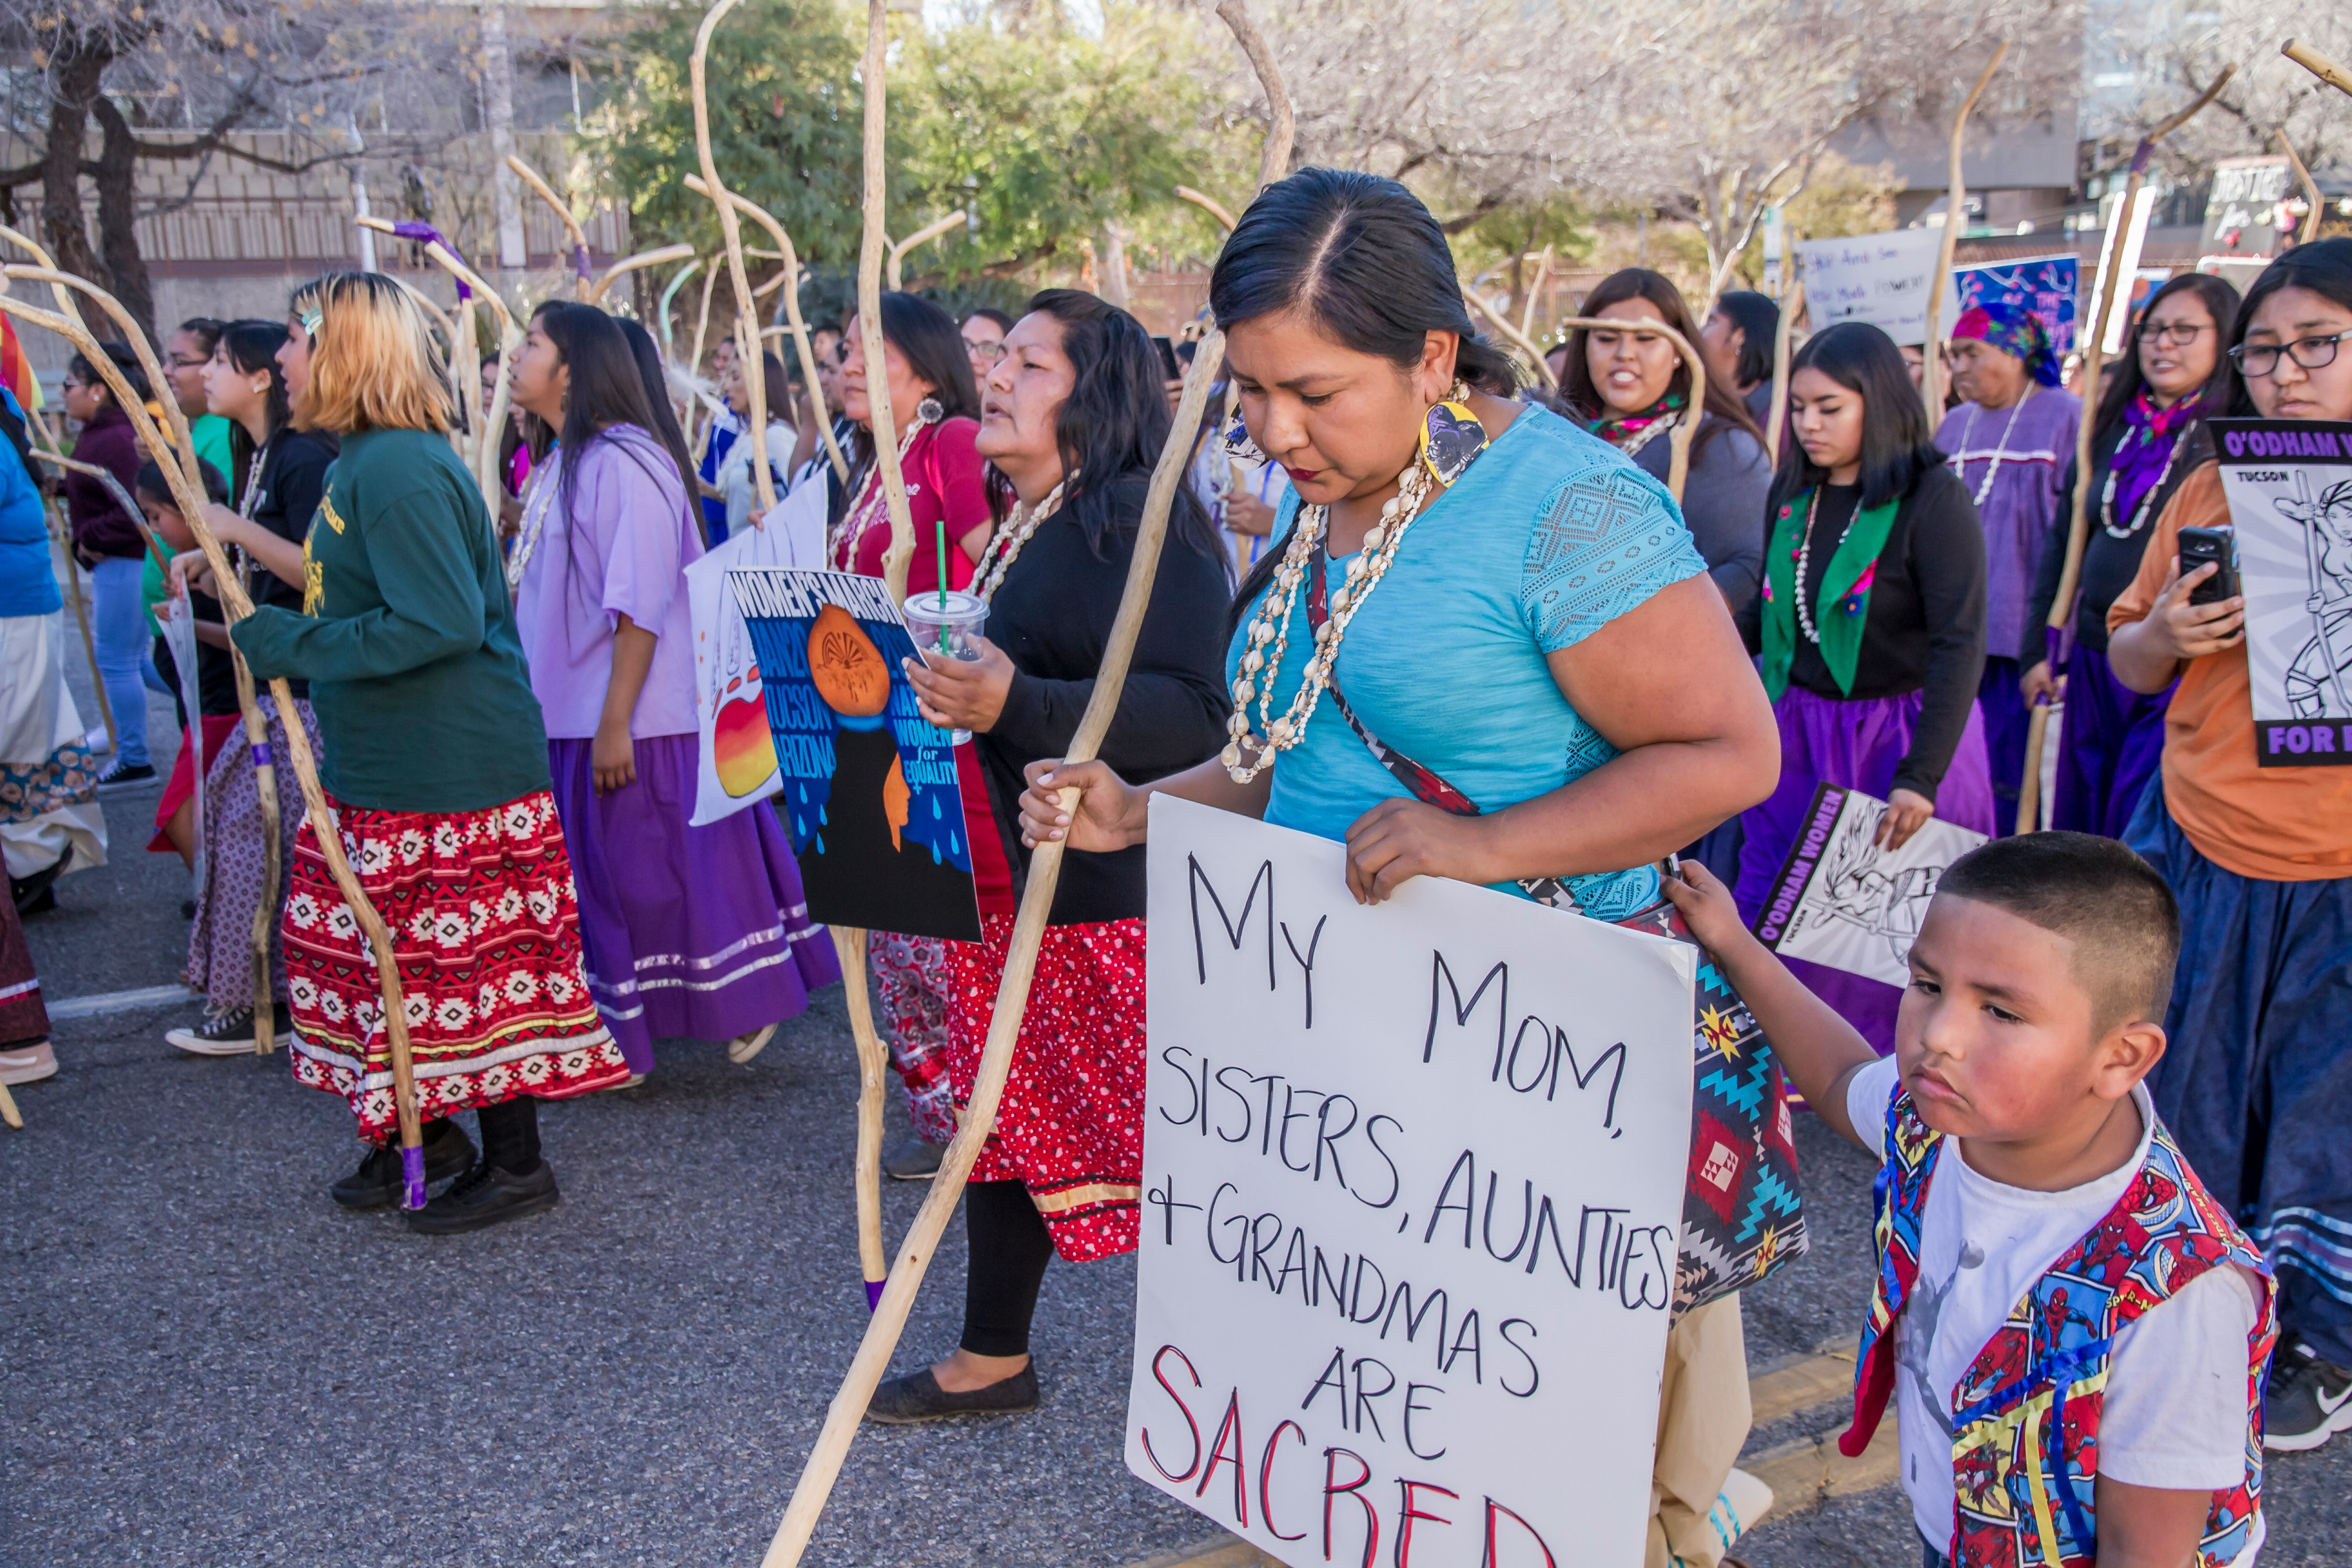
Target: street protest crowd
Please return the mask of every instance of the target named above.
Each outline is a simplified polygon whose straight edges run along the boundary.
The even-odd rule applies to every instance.
[[[880,1385],[866,1417],[898,1423],[1029,1411],[1042,1396],[1028,1335],[1048,1267],[1135,1251],[1143,1212],[1147,826],[1160,794],[1342,843],[1349,892],[1373,905],[1435,877],[1701,945],[1778,1062],[1755,1147],[1798,1106],[1883,1160],[1851,1452],[1892,1405],[1926,1563],[2253,1563],[2265,1450],[2315,1448],[2352,1423],[2352,772],[2258,765],[2242,585],[2190,544],[2232,521],[2210,420],[2352,421],[2352,239],[2289,248],[2244,289],[2189,273],[2154,290],[2086,409],[2040,314],[1992,300],[1950,325],[1948,406],[1934,418],[1897,344],[1860,321],[1804,331],[1779,378],[1774,300],[1734,292],[1698,313],[1662,273],[1628,268],[1591,290],[1545,384],[1474,325],[1444,232],[1401,184],[1311,168],[1265,187],[1230,234],[1209,291],[1225,360],[1190,453],[1115,718],[1097,756],[1066,763],[1103,663],[1174,404],[1162,348],[1129,312],[1070,289],[959,321],[915,292],[881,295],[879,364],[857,320],[811,324],[814,384],[789,353],[672,365],[639,322],[583,301],[540,304],[511,354],[457,363],[404,284],[337,272],[293,290],[283,320],[181,322],[158,384],[128,346],[70,363],[61,465],[24,387],[0,396],[0,819],[13,895],[0,922],[0,1085],[61,1072],[23,931],[107,853],[106,798],[168,773],[147,847],[192,868],[185,981],[207,1005],[169,1045],[222,1057],[283,1037],[297,1081],[346,1101],[362,1150],[327,1193],[354,1211],[399,1201],[401,1125],[375,960],[285,765],[299,728],[402,979],[428,1201],[406,1223],[445,1236],[541,1214],[560,1198],[540,1104],[643,1084],[666,1038],[719,1040],[745,1065],[843,971],[823,926],[828,869],[778,800],[705,820],[690,566],[795,505],[819,519],[824,568],[879,578],[894,538],[877,430],[894,442],[914,528],[907,601],[974,599],[987,618],[964,657],[907,662],[921,720],[954,732],[978,940],[873,931],[866,954],[914,1134],[885,1169],[927,1181],[971,1097],[1034,854],[1067,847],[1008,1085],[968,1191],[964,1329],[953,1348]],[[1939,825],[1972,835],[1913,913],[1905,984],[1774,951],[1756,934],[1828,787],[1883,803],[1873,841],[1890,855]],[[1751,1255],[1669,1331],[1648,1563],[1728,1562],[1718,1510],[1749,1422],[1738,1290],[1776,1265]],[[2352,663],[2352,503],[2315,501],[2329,570],[2313,578],[2316,691]],[[843,781],[890,684],[850,653],[808,676],[840,717]],[[193,521],[140,436],[172,406],[189,420],[206,500]],[[114,743],[102,758],[67,687],[68,599],[82,604]],[[503,379],[509,416],[488,498],[448,437]],[[232,622],[191,522],[229,547],[253,612]],[[2018,831],[2054,699],[2047,830]],[[909,785],[885,745],[876,798],[898,843]],[[178,742],[146,727],[150,689],[179,704]],[[64,581],[47,518],[54,497],[70,531]],[[2079,492],[2091,524],[2076,562],[2067,523]],[[842,784],[827,829],[858,832]],[[1699,346],[1696,377],[1659,327]]]

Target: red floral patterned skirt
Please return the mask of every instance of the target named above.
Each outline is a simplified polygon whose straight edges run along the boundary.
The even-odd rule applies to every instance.
[[[488,810],[446,815],[362,809],[331,801],[346,853],[367,897],[392,934],[404,994],[421,1116],[428,1120],[525,1095],[552,1100],[604,1089],[627,1079],[628,1067],[600,1019],[584,978],[572,872],[551,795],[543,790]],[[398,1133],[378,972],[307,821],[297,838],[283,929],[293,1027],[292,1061],[297,1081],[344,1097],[364,1138],[380,1142]]]
[[[1046,929],[1012,1068],[993,1131],[971,1176],[975,1181],[1023,1180],[1062,1258],[1083,1262],[1134,1250],[1138,1244],[1145,1079],[1145,923],[1139,920],[1052,926]],[[954,1002],[949,1065],[959,1114],[968,1106],[992,1014],[1014,920],[1007,915],[982,915],[983,942],[946,944]]]

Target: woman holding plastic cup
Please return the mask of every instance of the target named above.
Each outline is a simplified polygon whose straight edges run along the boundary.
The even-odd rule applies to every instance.
[[[1118,609],[1152,469],[1171,422],[1154,345],[1136,319],[1087,293],[1050,289],[1034,297],[988,378],[978,450],[991,460],[991,500],[999,518],[971,591],[988,605],[988,636],[972,640],[970,657],[908,668],[927,720],[972,732],[996,826],[1018,879],[1026,872],[1017,810],[1026,764],[1066,752],[1087,706]],[[1027,1332],[1046,1264],[1055,1254],[1080,1262],[1133,1250],[1138,1237],[1143,1084],[1145,849],[1066,855],[995,1132],[973,1170],[968,1201],[970,1267],[960,1348],[936,1364],[884,1384],[868,1407],[871,1418],[890,1423],[1029,1409],[1038,1400]],[[1205,762],[1223,744],[1223,639],[1228,592],[1219,542],[1198,501],[1180,490],[1152,595],[1102,760],[1126,779],[1154,779]],[[950,1066],[958,1102],[970,1096],[1013,925],[1011,900],[982,910],[983,942],[946,944],[953,989]]]

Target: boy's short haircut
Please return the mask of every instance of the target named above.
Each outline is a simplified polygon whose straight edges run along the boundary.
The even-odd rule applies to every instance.
[[[138,493],[153,498],[177,510],[178,503],[160,467],[151,460],[142,465],[136,477],[134,489]],[[199,458],[198,463],[200,482],[207,500],[217,504],[228,505],[229,491],[226,480],[218,468],[209,461]]]
[[[1937,891],[1999,908],[2074,942],[2076,976],[2093,997],[2100,1034],[2125,1022],[2162,1021],[2168,1005],[2181,935],[2177,900],[2163,878],[2140,857],[2113,838],[2053,830],[1994,840],[1954,860],[1938,881]]]

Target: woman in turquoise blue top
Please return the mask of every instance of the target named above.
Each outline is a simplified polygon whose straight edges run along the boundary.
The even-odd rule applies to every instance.
[[[1129,785],[1100,763],[1033,763],[1021,805],[1024,839],[1112,852],[1145,838],[1149,795],[1157,790],[1345,842],[1349,891],[1376,903],[1412,876],[1444,876],[1616,920],[1659,903],[1657,861],[1769,794],[1779,767],[1771,709],[1669,493],[1613,448],[1544,410],[1514,401],[1511,363],[1472,331],[1443,231],[1404,186],[1370,174],[1308,169],[1263,191],[1228,240],[1211,285],[1246,434],[1291,479],[1272,545],[1240,590],[1229,669],[1236,711],[1225,756],[1144,786]],[[1729,1401],[1745,1398],[1735,1310],[1692,1311],[1676,1331],[1727,1323],[1685,1367]],[[1701,1498],[1668,1499],[1653,1536],[1655,1560],[1704,1529],[1713,1489]],[[1328,621],[1327,681],[1305,690],[1316,625]],[[1727,1474],[1738,1442],[1706,1457]],[[1062,813],[1055,792],[1076,787],[1080,804]]]

